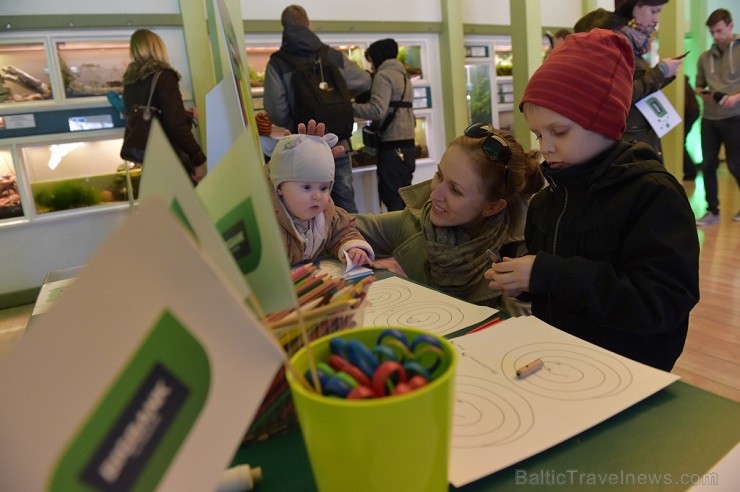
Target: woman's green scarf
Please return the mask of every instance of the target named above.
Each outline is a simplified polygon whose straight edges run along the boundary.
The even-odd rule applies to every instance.
[[[486,252],[487,248],[499,248],[507,239],[509,219],[506,209],[495,215],[487,218],[478,226],[470,230],[459,227],[437,227],[430,221],[431,199],[424,204],[421,213],[422,230],[425,238],[424,250],[426,259],[425,270],[429,283],[436,288],[459,298],[464,299],[473,292],[483,278],[484,272],[491,266],[491,261]]]

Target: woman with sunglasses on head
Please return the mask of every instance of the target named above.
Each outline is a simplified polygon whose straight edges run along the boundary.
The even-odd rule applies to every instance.
[[[471,126],[449,145],[432,180],[403,188],[399,192],[406,206],[403,210],[377,214],[357,215],[356,227],[372,246],[378,259],[374,262],[374,268],[386,268],[418,282],[472,303],[501,307],[500,295],[491,291],[483,275],[492,262],[486,250],[502,251],[514,257],[523,238],[523,227],[529,198],[545,184],[540,172],[537,152],[525,152],[520,144],[509,134],[493,130],[490,125],[478,123]]]

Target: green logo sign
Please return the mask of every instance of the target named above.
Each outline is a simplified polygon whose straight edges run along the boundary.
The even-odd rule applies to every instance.
[[[50,481],[50,489],[56,491],[79,490],[154,490],[169,466],[203,408],[210,387],[210,366],[207,355],[202,346],[172,314],[165,311],[85,422],[60,459]]]

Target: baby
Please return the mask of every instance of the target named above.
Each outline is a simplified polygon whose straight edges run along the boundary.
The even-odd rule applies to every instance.
[[[354,226],[355,219],[343,209],[336,206],[330,196],[334,178],[334,163],[330,143],[336,143],[337,137],[333,134],[327,134],[323,137],[313,135],[297,134],[284,137],[275,146],[268,167],[269,178],[274,191],[273,198],[283,240],[291,265],[314,260],[323,253],[345,260],[345,251],[354,265],[369,264],[374,258],[374,251]]]

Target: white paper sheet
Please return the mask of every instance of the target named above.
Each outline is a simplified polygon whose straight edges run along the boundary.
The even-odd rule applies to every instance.
[[[32,314],[34,316],[47,312],[56,301],[72,283],[74,281],[74,277],[72,278],[64,279],[43,284],[38,295]]]
[[[449,477],[451,483],[459,487],[507,467],[553,446],[601,422],[676,381],[677,376],[630,360],[561,331],[533,316],[509,319],[481,332],[452,339],[461,354],[456,380],[456,397]],[[515,370],[539,358],[545,367],[523,379],[517,378]]]
[[[345,251],[345,262],[343,263],[335,258],[325,258],[320,260],[317,264],[317,268],[322,271],[327,273],[332,276],[344,278],[346,280],[352,280],[373,274],[373,270],[361,265],[355,266],[349,258],[349,254]]]
[[[393,277],[373,282],[369,289],[363,314],[364,318],[360,326],[395,326],[416,328],[443,336],[480,322],[494,314],[498,310],[465,302],[398,277]]]

